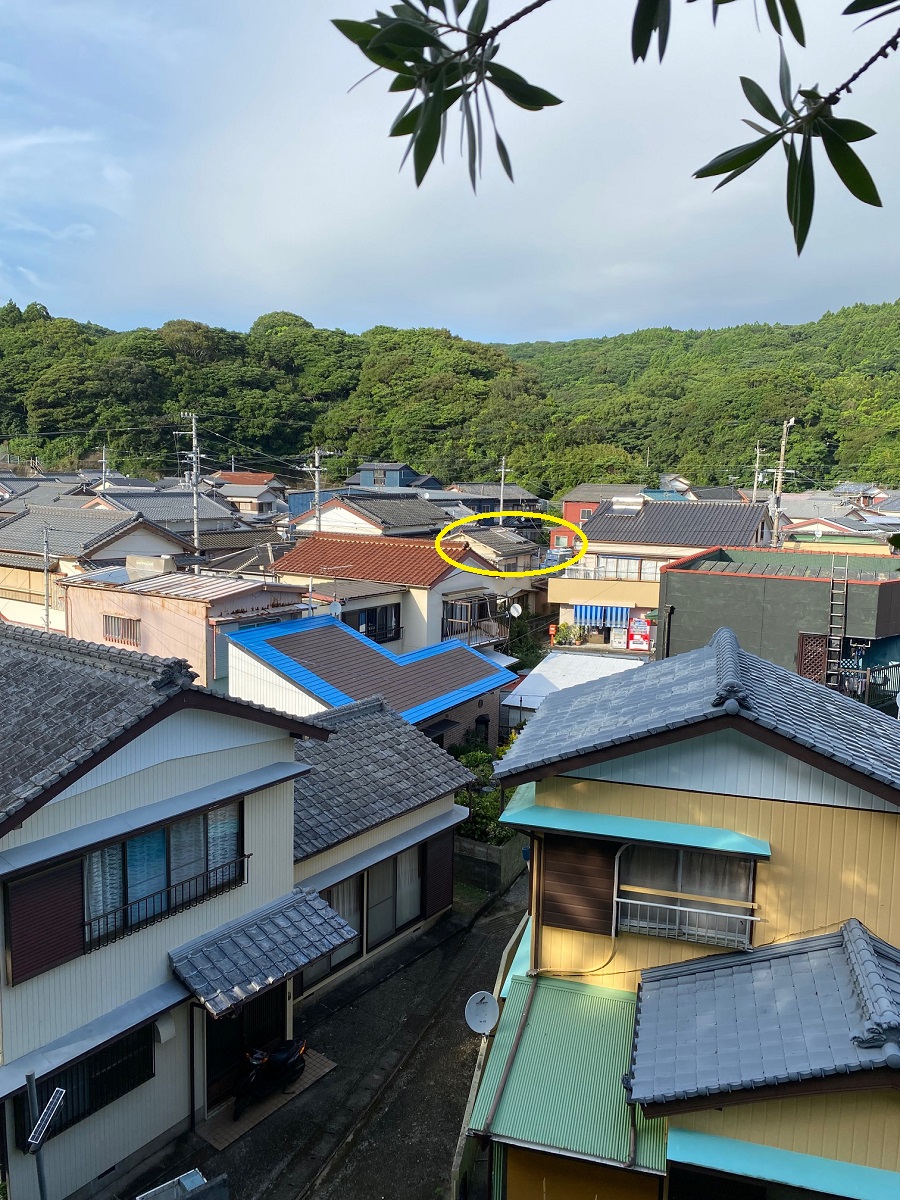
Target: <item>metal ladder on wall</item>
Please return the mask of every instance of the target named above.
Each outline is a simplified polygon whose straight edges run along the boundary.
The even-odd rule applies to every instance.
[[[849,565],[849,556],[844,556],[842,565],[838,565],[837,556],[833,554],[831,571],[829,620],[827,638],[825,681],[826,685],[833,688],[839,687],[843,654],[843,646],[846,630],[846,618]]]

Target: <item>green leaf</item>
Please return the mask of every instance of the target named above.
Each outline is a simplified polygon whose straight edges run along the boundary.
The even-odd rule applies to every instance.
[[[706,178],[733,171],[746,165],[751,165],[762,157],[775,145],[780,141],[783,135],[781,131],[777,131],[755,141],[736,147],[717,156],[693,174],[695,178]]]
[[[496,143],[498,155],[505,172],[511,181],[514,181],[510,158],[505,144],[499,134],[500,133],[496,133]]]
[[[418,130],[415,136],[413,152],[414,173],[417,186],[420,186],[435,156],[440,140],[443,118],[442,91],[437,91],[424,102]]]
[[[797,43],[802,46],[805,46],[805,34],[801,16],[796,0],[780,0],[786,23]]]
[[[632,53],[634,62],[646,59],[653,33],[657,29],[659,22],[659,10],[660,0],[638,0],[632,26]]]
[[[861,141],[875,135],[876,131],[870,127],[856,120],[841,118],[831,117],[827,118],[820,118],[820,122],[828,125],[833,128],[848,142]]]
[[[777,110],[760,85],[748,77],[741,76],[740,81],[742,88],[747,99],[756,112],[766,119],[777,125],[781,125],[781,119]]]
[[[786,109],[794,113],[790,68],[785,54],[783,42],[779,41],[780,56],[779,77],[779,84],[781,96]]]
[[[812,138],[805,129],[801,142],[801,150],[798,157],[793,139],[789,146],[787,186],[787,199],[788,213],[793,231],[797,254],[801,253],[809,231],[813,212],[815,191],[812,155]]]
[[[391,127],[389,137],[405,136],[415,133],[423,114],[424,107],[433,101],[434,97],[428,97],[426,100],[412,108],[402,111]],[[444,112],[458,100],[466,89],[462,86],[439,92],[441,99],[440,113]]]
[[[777,34],[780,36],[782,31],[780,15],[778,7],[777,0],[765,0],[767,12],[771,23]]]
[[[485,68],[490,81],[502,91],[507,98],[520,107],[534,111],[538,111],[545,107],[563,103],[560,99],[547,91],[529,83],[521,76],[499,64],[491,63]]]
[[[467,153],[468,169],[473,192],[477,190],[477,143],[475,127],[471,109],[469,94],[467,91],[462,98],[465,131],[467,140]]]
[[[388,91],[393,93],[415,89],[417,86],[416,80],[410,76],[397,76],[389,86]]]
[[[476,0],[468,26],[468,32],[473,35],[479,35],[483,30],[487,18],[489,6],[489,0]]]
[[[351,20],[336,19],[331,22],[342,34],[355,44],[361,46],[367,46],[378,31],[376,27],[368,23]]]
[[[395,20],[384,27],[368,42],[367,50],[392,47],[402,49],[444,48],[441,40],[424,26],[403,20]]]
[[[881,7],[886,7],[892,0],[853,0],[843,11],[843,15],[851,15],[872,10]]]
[[[881,207],[882,203],[873,180],[870,174],[860,158],[843,137],[829,123],[821,122],[821,137],[827,155],[835,171],[845,186],[857,199],[872,206]]]

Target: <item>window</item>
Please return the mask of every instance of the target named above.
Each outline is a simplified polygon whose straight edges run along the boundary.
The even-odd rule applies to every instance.
[[[400,624],[400,603],[380,606],[364,609],[342,614],[342,620],[372,640],[380,644],[402,639],[402,628]]]
[[[140,646],[141,639],[140,620],[127,618],[103,613],[103,635],[106,640],[120,644],[136,647]]]
[[[542,918],[546,924],[558,928],[607,935],[612,933],[615,859],[619,844],[581,837],[546,834],[543,840],[543,867]]]
[[[136,835],[124,841],[90,852],[83,860],[83,953],[108,944],[125,934],[245,881],[245,857],[241,852],[241,805],[237,802],[209,812],[191,815],[169,826]]]
[[[53,1137],[115,1101],[154,1077],[154,1058],[153,1025],[148,1025],[130,1033],[84,1059],[37,1082],[37,1103],[40,1110],[48,1103],[56,1086],[64,1088],[66,1093],[60,1110],[54,1119],[48,1137]],[[17,1095],[14,1104],[17,1147],[27,1152],[27,1137],[30,1130],[27,1101],[25,1095]]]
[[[384,486],[386,482],[386,472],[382,469],[377,469],[373,471],[373,486]]]
[[[660,568],[662,564],[659,560],[642,560],[640,570],[640,577],[642,581],[651,581],[655,582],[659,581],[660,575]]]
[[[553,542],[555,548],[563,548],[569,545],[567,535],[562,535],[558,534],[554,536]]]
[[[628,849],[621,858],[618,905],[618,932],[628,932],[733,948],[747,948],[751,942],[754,865],[752,860],[705,851],[681,850],[658,846],[636,846]]]
[[[367,933],[367,949],[371,950],[390,938],[399,930],[419,917],[422,912],[420,847],[415,846],[384,862],[377,864],[368,870]]]
[[[584,521],[591,517],[594,510],[591,508],[581,508],[580,513],[580,521]]]
[[[257,507],[257,511],[262,514],[263,513],[270,513],[273,509],[273,502],[259,502]]]
[[[597,577],[603,579],[630,580],[638,580],[640,576],[640,568],[641,560],[637,559],[599,556],[597,560]]]

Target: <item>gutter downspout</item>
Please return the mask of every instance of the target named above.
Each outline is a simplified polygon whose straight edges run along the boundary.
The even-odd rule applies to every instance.
[[[666,604],[665,610],[664,654],[663,657],[667,659],[670,655],[670,645],[672,616],[675,610],[675,606],[671,604]]]
[[[196,1071],[195,1062],[195,1022],[194,1015],[196,1010],[204,1011],[203,1006],[192,1000],[189,1009],[189,1074],[190,1096],[190,1131],[194,1132],[196,1128],[196,1090],[195,1075]]]

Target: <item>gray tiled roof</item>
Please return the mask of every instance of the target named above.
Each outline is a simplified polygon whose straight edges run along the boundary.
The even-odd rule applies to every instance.
[[[742,546],[755,544],[760,526],[768,519],[764,506],[732,501],[690,501],[679,503],[661,500],[645,500],[641,508],[626,512],[614,512],[612,500],[603,501],[582,527],[589,542],[620,542],[634,544],[710,547],[715,546]]]
[[[644,484],[598,484],[588,483],[576,486],[559,499],[563,502],[597,502],[621,496],[638,496],[650,485]]]
[[[44,528],[48,528],[48,540],[51,556],[71,558],[79,557],[108,542],[137,523],[134,514],[93,509],[70,509],[53,506],[35,506],[0,523],[0,550],[15,551],[40,555],[43,551]]]
[[[460,492],[487,498],[500,498],[501,486],[499,482],[480,483],[455,482],[450,485],[450,490],[456,490]],[[503,488],[504,500],[525,499],[534,501],[539,498],[522,486],[512,483],[506,483]]]
[[[298,887],[289,895],[279,899],[170,952],[170,960],[175,973],[214,1016],[225,1014],[355,938],[358,934],[314,890]]]
[[[877,781],[900,791],[900,721],[741,649],[732,630],[719,629],[709,645],[614,676],[568,688],[548,696],[496,768],[495,777],[502,780],[546,764],[558,764],[561,772],[567,760],[628,742],[637,743],[646,736],[713,720],[726,714],[759,725]]]
[[[416,527],[425,526],[439,529],[447,523],[447,518],[441,507],[416,497],[406,500],[382,499],[354,496],[341,499],[341,502],[378,522],[386,528]]]
[[[378,696],[338,708],[310,720],[332,732],[327,742],[317,743],[305,741],[297,749],[297,758],[313,769],[295,782],[294,858],[299,861],[451,793],[475,780],[471,772],[390,708]]]
[[[193,496],[190,490],[172,489],[161,491],[112,489],[102,493],[102,497],[123,511],[143,514],[149,520],[163,524],[167,521],[184,521],[193,519]],[[225,518],[237,518],[236,510],[223,500],[217,500],[212,494],[200,492],[198,508],[200,519]]]
[[[0,694],[4,715],[0,731],[0,757],[3,763],[3,780],[0,795],[0,824],[57,779],[77,767],[119,734],[192,683],[194,674],[184,659],[163,659],[0,623]]]
[[[471,526],[466,531],[466,535],[469,540],[477,545],[484,546],[495,552],[508,555],[525,552],[537,548],[537,544],[508,528],[496,526],[487,527]]]
[[[900,952],[869,933],[856,919],[849,919],[838,932],[744,953],[710,957],[643,972],[637,1007],[631,1069],[625,1083],[632,1100],[645,1105],[744,1090],[885,1067],[900,1069]]]
[[[69,482],[43,481],[38,484],[5,500],[0,501],[0,507],[4,513],[20,513],[31,507],[49,505],[60,505],[79,508],[88,503],[92,496],[82,491],[82,485]]]

